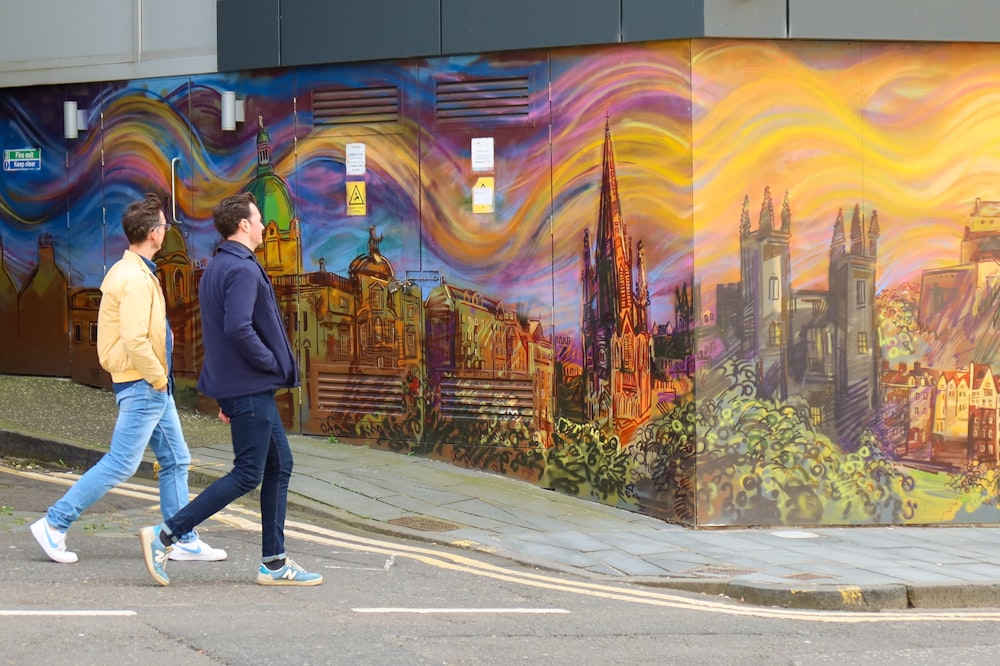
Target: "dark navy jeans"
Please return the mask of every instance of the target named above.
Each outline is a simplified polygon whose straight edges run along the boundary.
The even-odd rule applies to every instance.
[[[262,561],[266,562],[285,558],[284,535],[288,490],[293,464],[292,455],[276,404],[273,390],[257,394],[217,400],[222,412],[229,417],[234,458],[234,467],[228,474],[216,480],[163,525],[164,531],[176,542],[176,536],[185,534],[235,500],[250,492],[260,484],[260,505],[262,520]]]

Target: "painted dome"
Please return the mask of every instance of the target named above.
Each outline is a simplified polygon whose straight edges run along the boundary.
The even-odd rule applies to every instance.
[[[388,281],[393,280],[395,276],[391,263],[385,257],[381,255],[379,247],[383,237],[376,234],[375,227],[371,226],[369,230],[368,253],[356,257],[349,266],[349,274],[352,278],[361,275],[369,276]]]
[[[388,260],[379,255],[374,257],[366,254],[356,257],[351,263],[349,267],[349,273],[352,277],[356,275],[365,275],[382,279],[388,281],[394,279],[394,270]]]
[[[258,159],[257,176],[243,189],[255,197],[264,225],[274,222],[280,232],[288,232],[295,215],[287,184],[275,174],[271,162],[270,132],[264,125],[263,116],[258,116],[259,129],[257,137],[257,151]]]
[[[255,178],[247,185],[244,191],[251,193],[255,198],[265,226],[272,221],[276,223],[279,231],[288,231],[294,216],[293,206],[285,183],[277,176],[272,173]]]

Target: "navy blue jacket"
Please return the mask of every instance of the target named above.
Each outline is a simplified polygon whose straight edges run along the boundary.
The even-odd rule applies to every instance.
[[[222,243],[210,261],[200,281],[200,306],[205,357],[197,385],[199,391],[212,398],[230,398],[299,385],[298,372],[271,282],[252,251],[240,243],[226,240]]]

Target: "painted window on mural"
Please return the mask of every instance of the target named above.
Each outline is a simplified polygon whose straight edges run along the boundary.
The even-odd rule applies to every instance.
[[[768,334],[768,343],[770,347],[779,347],[782,343],[782,326],[780,322],[772,322],[769,327]]]
[[[408,324],[405,329],[404,352],[407,358],[416,358],[416,349],[417,345],[416,340],[416,330],[414,326],[410,324]]]
[[[807,342],[807,369],[812,372],[822,372],[824,368],[823,337],[823,331],[815,328],[811,328],[806,330]]]
[[[174,295],[178,302],[183,302],[186,300],[185,285],[185,278],[181,271],[175,270],[173,274]]]
[[[384,306],[384,293],[381,287],[376,286],[371,289],[370,296],[370,307],[374,310],[381,310]]]
[[[869,352],[868,339],[867,332],[858,332],[857,338],[858,354],[866,354]]]

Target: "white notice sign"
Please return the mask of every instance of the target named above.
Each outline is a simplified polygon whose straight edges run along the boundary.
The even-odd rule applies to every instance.
[[[471,160],[473,172],[492,172],[494,169],[494,141],[493,137],[486,137],[484,138],[473,138],[471,141]]]
[[[365,143],[347,143],[345,152],[346,174],[349,176],[364,176],[366,169]]]

